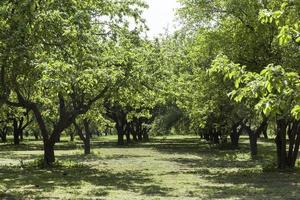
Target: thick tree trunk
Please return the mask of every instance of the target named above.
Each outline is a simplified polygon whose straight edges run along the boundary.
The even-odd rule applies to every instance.
[[[130,144],[131,142],[130,134],[131,130],[130,123],[126,123],[126,125],[124,126],[126,126],[125,130],[126,140],[127,144]]]
[[[90,138],[88,135],[86,139],[84,142],[84,154],[87,155],[91,153],[90,142]]]
[[[248,126],[244,124],[242,124],[244,130],[248,133],[249,137],[250,147],[251,156],[254,157],[256,156],[258,152],[257,149],[257,142],[258,136],[257,131],[255,131],[251,130],[250,126]]]
[[[137,133],[137,137],[138,141],[141,141],[139,142],[143,141],[143,135],[141,130],[140,129]]]
[[[124,124],[122,122],[118,121],[117,121],[115,125],[116,131],[117,129],[118,139],[118,145],[124,145]]]
[[[48,139],[48,141],[44,141],[44,161],[47,166],[51,166],[55,161],[54,148],[54,143],[49,141]]]
[[[275,139],[277,152],[277,165],[279,169],[283,169],[287,167],[287,163],[286,146],[286,131],[287,125],[284,119],[279,119],[281,120],[277,120],[277,135]]]
[[[123,133],[118,132],[118,145],[124,145],[124,140]]]
[[[128,131],[126,134],[126,140],[127,144],[130,144],[131,142],[130,133]]]
[[[16,130],[14,129],[13,135],[14,141],[14,145],[19,145],[20,143],[20,136],[19,138],[20,134],[19,136],[19,131],[17,128]]]
[[[91,153],[91,152],[90,148],[91,150],[90,144],[91,134],[89,126],[90,122],[89,124],[88,120],[85,119],[83,123],[84,123],[85,131],[86,132],[84,144],[84,154],[87,155]]]
[[[20,143],[20,137],[19,139],[20,135],[19,134],[18,123],[16,119],[14,119],[13,122],[13,140],[14,138],[13,142],[14,140],[14,145],[19,145]]]
[[[257,155],[257,138],[258,138],[256,133],[252,131],[250,132],[252,133],[249,133],[250,146],[251,156],[253,157]]]

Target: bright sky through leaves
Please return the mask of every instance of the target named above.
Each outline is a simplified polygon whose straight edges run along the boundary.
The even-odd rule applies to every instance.
[[[149,6],[149,9],[145,11],[144,16],[147,22],[147,24],[150,29],[148,33],[148,36],[153,37],[157,36],[162,33],[166,33],[166,28],[169,32],[173,32],[175,30],[174,25],[175,27],[175,23],[174,21],[176,17],[175,16],[175,9],[179,7],[179,3],[174,0],[146,0]]]

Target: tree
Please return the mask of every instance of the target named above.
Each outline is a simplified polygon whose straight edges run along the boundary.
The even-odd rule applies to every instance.
[[[291,42],[294,43],[300,43],[300,19],[299,21],[300,15],[299,16],[300,10],[300,3],[297,1],[293,1],[281,0],[279,1],[271,1],[270,6],[260,11],[260,21],[265,24],[272,23],[270,24],[275,23],[279,30],[278,37],[279,41],[281,45],[285,45]]]
[[[127,16],[135,19],[139,23],[140,8],[145,5],[139,1],[116,2],[98,1],[30,1],[22,0],[17,2],[5,1],[1,4],[1,42],[2,47],[1,56],[2,99],[9,105],[32,110],[40,129],[44,145],[44,159],[46,164],[50,165],[55,161],[54,152],[54,145],[63,131],[72,124],[79,115],[85,114],[98,99],[103,98],[112,88],[117,86],[126,77],[122,65],[123,61],[119,51],[122,47],[118,46],[120,34],[128,28],[128,23],[123,17]],[[137,25],[137,30],[141,29]],[[16,96],[16,100],[11,96]]]
[[[299,87],[299,77],[298,73],[293,72],[288,72],[279,66],[270,65],[259,73],[251,72],[246,71],[246,67],[235,64],[231,62],[225,57],[217,58],[220,59],[224,62],[219,62],[219,66],[217,70],[224,75],[225,78],[231,79],[239,83],[235,85],[237,89],[232,91],[231,95],[234,100],[238,102],[247,101],[255,102],[254,107],[258,115],[262,113],[270,119],[275,121],[277,125],[275,144],[277,148],[277,154],[278,168],[282,169],[289,168],[294,168],[299,149],[300,142],[298,112],[298,103],[299,99],[298,95]],[[287,142],[287,135],[289,139]]]
[[[87,155],[91,153],[91,145],[92,129],[92,125],[94,125],[94,128],[99,129],[103,129],[109,122],[103,117],[104,109],[102,105],[102,102],[97,102],[88,112],[81,116],[76,119],[73,123],[75,130],[79,136],[79,138],[83,141],[84,147],[84,154]]]
[[[146,127],[147,121],[152,118],[152,110],[159,104],[163,103],[165,99],[165,80],[167,76],[165,69],[162,68],[161,63],[161,54],[159,45],[145,40],[127,37],[127,40],[131,40],[124,50],[128,57],[127,61],[124,65],[128,73],[126,74],[127,80],[126,82],[122,82],[117,89],[111,92],[114,94],[105,100],[104,104],[106,111],[105,115],[110,119],[115,122],[115,128],[118,134],[118,144],[120,145],[124,144],[124,136],[126,136],[127,142],[131,143],[130,135],[132,135],[135,141],[148,140],[148,131]]]

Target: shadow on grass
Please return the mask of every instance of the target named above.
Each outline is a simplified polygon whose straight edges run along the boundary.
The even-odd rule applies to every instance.
[[[213,183],[208,186],[198,185],[207,191],[207,198],[210,199],[273,199],[277,199],[279,200],[284,199],[288,199],[293,200],[299,199],[300,193],[300,184],[299,186],[300,174],[298,173],[280,173],[278,172],[266,173],[248,170],[239,170],[239,171],[223,173],[220,174],[216,173],[210,173],[206,172],[206,176],[202,177]]]
[[[240,148],[236,150],[232,150],[220,149],[207,143],[202,141],[197,137],[181,138],[169,138],[153,139],[148,143],[131,144],[124,146],[118,146],[115,142],[109,141],[104,142],[95,140],[92,143],[92,149],[97,148],[101,153],[101,149],[115,148],[120,149],[120,154],[104,156],[100,155],[90,155],[92,156],[60,154],[56,157],[60,160],[68,159],[78,162],[101,161],[105,162],[109,160],[124,160],[124,162],[130,162],[129,158],[144,158],[149,155],[121,155],[122,148],[141,148],[155,150],[154,155],[159,156],[155,160],[161,160],[170,162],[172,164],[181,166],[172,171],[168,171],[161,175],[175,175],[181,173],[195,176],[199,182],[191,182],[190,184],[196,188],[201,188],[199,191],[190,189],[189,196],[195,198],[205,195],[207,199],[299,199],[300,193],[300,174],[296,173],[281,173],[277,172],[265,173],[261,170],[263,163],[274,161],[275,151],[273,140],[261,140],[258,147],[259,155],[256,159],[249,159],[249,145],[246,138],[241,138]],[[4,189],[0,187],[0,199],[20,199],[32,196],[36,197],[39,192],[53,192],[59,187],[67,189],[64,193],[71,193],[74,197],[83,191],[77,189],[83,188],[86,183],[95,189],[91,191],[86,191],[86,196],[108,197],[111,191],[117,190],[130,191],[142,195],[151,196],[172,197],[170,194],[173,189],[161,185],[151,177],[156,174],[150,174],[151,171],[128,171],[120,170],[121,172],[109,170],[109,165],[107,170],[103,169],[96,169],[88,166],[81,166],[44,170],[27,168],[22,169],[0,166],[0,186],[3,185]],[[0,150],[0,154],[8,153],[10,148],[16,151],[37,150],[43,147],[39,143],[29,143],[27,147],[23,146],[18,147],[4,146],[7,150]],[[58,143],[55,148],[57,150],[69,150],[81,148],[81,140],[74,143]],[[207,184],[203,184],[201,179],[205,180]],[[8,156],[15,156],[13,152]]]
[[[299,199],[300,195],[300,173],[262,172],[262,166],[266,163],[274,162],[275,158],[275,150],[273,140],[265,140],[259,143],[258,149],[259,153],[256,159],[251,159],[249,155],[249,145],[247,139],[243,138],[241,141],[240,148],[235,150],[221,150],[217,147],[210,146],[206,143],[196,143],[194,141],[187,145],[188,141],[186,140],[164,141],[165,145],[158,145],[154,148],[161,153],[172,154],[176,153],[182,156],[179,156],[162,159],[180,164],[182,170],[180,173],[194,174],[200,178],[206,180],[209,184],[196,183],[195,188],[201,188],[201,194],[204,192],[207,199],[278,199]],[[189,197],[199,197],[200,194],[196,192],[190,192]],[[174,172],[167,172],[166,175],[173,175],[180,172],[176,171]],[[185,155],[197,155],[193,157],[185,157]]]
[[[38,194],[41,192],[50,192],[50,193],[59,187],[69,189],[64,193],[70,193],[76,196],[82,194],[82,191],[77,191],[76,188],[81,188],[86,182],[93,187],[93,191],[86,191],[88,196],[104,197],[109,195],[109,190],[117,190],[130,191],[142,194],[153,195],[167,196],[170,189],[165,187],[162,187],[153,180],[150,175],[144,172],[136,171],[131,171],[113,172],[109,170],[100,170],[84,165],[81,166],[59,167],[43,170],[30,167],[26,167],[22,169],[15,167],[10,167],[2,166],[0,169],[0,181],[2,185],[0,188],[0,199],[25,199],[29,197],[39,198]],[[70,190],[70,188],[74,188],[74,190]]]

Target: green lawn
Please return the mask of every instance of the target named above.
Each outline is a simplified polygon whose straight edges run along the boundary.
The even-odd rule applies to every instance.
[[[152,139],[149,143],[118,147],[115,143],[114,137],[103,137],[98,140],[93,141],[92,155],[84,156],[80,141],[76,143],[63,142],[56,145],[56,156],[60,164],[52,169],[39,169],[32,162],[42,156],[42,146],[40,142],[26,141],[26,145],[16,146],[0,144],[0,199],[131,199],[214,199],[300,199],[300,173],[291,172],[287,173],[273,172],[263,172],[263,167],[270,163],[274,162],[274,146],[272,140],[259,143],[259,152],[267,155],[258,157],[255,161],[249,157],[247,141],[243,138],[240,150],[221,150],[204,142],[193,136],[170,136],[166,138],[160,137]]]

